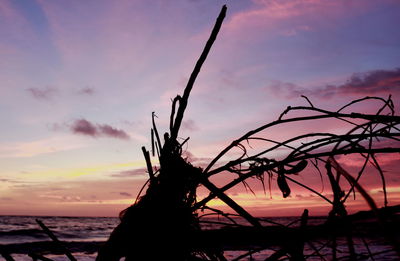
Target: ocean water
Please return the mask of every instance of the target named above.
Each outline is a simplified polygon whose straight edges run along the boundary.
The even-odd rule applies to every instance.
[[[102,242],[106,241],[109,235],[119,222],[119,218],[103,217],[51,217],[19,216],[0,216],[0,245],[4,245],[36,242],[51,241],[47,235],[45,234],[36,221],[37,218],[42,221],[55,235],[60,241],[67,242],[75,242],[82,245],[82,249],[74,249],[73,254],[78,260],[87,261],[95,260],[96,253],[92,251],[90,245],[98,242]],[[11,254],[16,261],[20,261],[33,260],[25,254]],[[59,261],[64,260],[68,260],[65,256],[53,255],[46,255],[46,257]],[[4,260],[0,255],[0,261]]]
[[[100,242],[104,242],[114,228],[119,222],[119,218],[101,217],[44,217],[22,216],[0,216],[0,245],[11,245],[25,243],[34,243],[39,244],[44,241],[51,241],[48,237],[41,229],[35,219],[39,219],[56,235],[59,240],[66,242],[75,242],[72,246],[71,251],[76,258],[81,261],[94,261],[96,256],[96,250]],[[399,260],[391,249],[392,248],[380,238],[372,237],[374,238],[354,238],[356,253],[364,253],[368,256],[368,252],[377,253],[381,253],[374,256],[374,260]],[[319,255],[330,255],[330,248],[322,248],[326,241],[321,240],[305,246],[305,254],[311,256],[306,260],[322,260]],[[206,223],[202,224],[203,229],[213,229],[220,228],[226,220],[214,218],[205,219]],[[257,252],[240,260],[263,260],[268,256],[274,252],[274,249]],[[297,218],[287,217],[269,218],[272,223],[277,223],[285,225],[293,224],[293,226],[299,226],[296,222]],[[246,251],[225,251],[224,255],[228,260],[232,260],[246,253]],[[345,256],[348,252],[345,241],[345,239],[338,239],[338,249],[339,255]],[[33,260],[28,255],[19,253],[11,256],[17,261],[22,261]],[[57,255],[45,255],[53,260],[60,261],[68,260],[65,256]],[[322,224],[325,220],[321,218],[315,218],[310,220],[310,225],[317,225]],[[240,224],[246,224],[241,220],[235,220]],[[321,248],[317,255],[315,250]],[[265,222],[266,225],[271,225],[271,222]],[[0,255],[0,261],[5,260]],[[218,225],[212,222],[220,222]],[[363,260],[373,260],[367,258]],[[325,260],[329,260],[328,256]]]
[[[119,222],[119,218],[105,217],[46,217],[24,216],[0,216],[0,244],[20,243],[41,241],[49,239],[48,237],[42,230],[36,221],[37,218],[42,221],[56,236],[60,241],[105,241],[111,232]]]

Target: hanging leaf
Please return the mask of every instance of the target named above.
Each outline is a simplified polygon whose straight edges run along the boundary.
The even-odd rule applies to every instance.
[[[308,161],[307,160],[303,160],[299,162],[294,166],[290,169],[285,169],[285,174],[296,174],[304,170],[308,164]]]
[[[280,166],[278,171],[278,175],[277,182],[278,186],[282,193],[284,198],[288,197],[289,196],[291,192],[290,187],[289,187],[285,177],[284,172],[283,166]]]

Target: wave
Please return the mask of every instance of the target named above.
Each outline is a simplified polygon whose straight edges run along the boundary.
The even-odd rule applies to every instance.
[[[45,239],[49,239],[48,235],[44,231],[40,229],[16,229],[18,230],[0,231],[0,244],[8,244],[40,241]],[[60,240],[73,241],[90,241],[90,239],[104,238],[104,235],[97,235],[93,233],[88,237],[85,233],[79,232],[80,233],[64,232],[52,231]]]
[[[55,254],[63,254],[57,244],[51,241],[40,241],[36,242],[32,242],[12,244],[2,245],[3,249],[4,250],[10,253],[17,254],[24,254],[45,252]],[[98,250],[103,243],[104,242],[97,242],[95,241],[91,242],[81,241],[77,242],[62,242],[72,253],[80,252],[84,252],[86,254],[92,254],[97,253]]]
[[[37,237],[41,238],[42,237],[47,237],[45,233],[42,230],[38,229],[19,229],[19,230],[1,231],[0,232],[0,236],[24,236]]]

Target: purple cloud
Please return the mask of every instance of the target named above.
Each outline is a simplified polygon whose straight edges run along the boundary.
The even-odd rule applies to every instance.
[[[127,140],[131,138],[129,136],[125,131],[118,129],[117,129],[107,124],[96,124],[92,123],[85,119],[79,119],[74,121],[70,127],[71,131],[76,134],[80,134],[95,137],[102,137],[100,136]]]
[[[392,93],[399,92],[400,84],[400,68],[393,70],[380,70],[372,71],[364,73],[354,74],[351,77],[346,83],[342,85],[337,87],[337,92],[340,94],[369,94],[388,93]]]
[[[274,81],[273,83],[268,86],[268,91],[279,97],[291,99],[289,98],[297,98],[301,96],[302,95],[308,95],[309,91],[299,86],[292,83],[288,83],[279,81]]]
[[[95,91],[93,88],[89,87],[87,87],[80,89],[78,92],[78,94],[87,95],[92,95],[96,92]]]
[[[72,124],[71,129],[73,133],[86,135],[95,137],[99,135],[99,134],[98,130],[96,126],[90,122],[84,119],[80,119],[78,120],[77,120]]]
[[[132,194],[125,192],[121,192],[119,193],[121,196],[132,197]]]
[[[27,90],[30,94],[30,95],[36,99],[41,100],[48,100],[52,98],[57,92],[57,89],[53,87],[48,87],[50,86],[43,88],[28,88]]]
[[[197,131],[199,129],[195,122],[193,121],[195,120],[187,119],[189,120],[184,120],[182,123],[182,129],[184,130],[193,131]]]
[[[98,129],[102,135],[106,136],[111,137],[122,139],[128,139],[130,138],[128,134],[125,131],[117,129],[109,125],[105,124],[103,125],[97,125]]]
[[[392,94],[400,94],[400,68],[392,70],[378,70],[354,74],[343,85],[329,85],[314,89],[307,89],[292,83],[276,82],[269,86],[269,90],[274,90],[274,93],[278,96],[286,98],[296,98],[304,95],[312,97],[327,98],[337,95],[343,96],[352,95],[369,95]]]

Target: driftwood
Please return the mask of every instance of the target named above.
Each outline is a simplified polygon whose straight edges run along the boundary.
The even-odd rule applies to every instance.
[[[346,238],[347,256],[350,260],[355,260],[360,256],[354,245],[353,219],[347,214],[346,201],[357,192],[364,198],[377,219],[385,237],[400,257],[398,240],[391,230],[393,226],[379,210],[375,202],[358,182],[364,174],[367,166],[374,168],[380,175],[384,197],[384,209],[388,210],[385,176],[376,155],[386,153],[400,153],[400,117],[395,115],[392,98],[368,97],[355,100],[333,112],[316,107],[308,97],[304,97],[309,106],[288,107],[277,120],[250,131],[234,141],[217,155],[204,170],[194,166],[182,157],[182,145],[188,142],[188,137],[181,144],[178,139],[180,128],[191,90],[222,24],[227,8],[223,6],[210,37],[192,73],[182,96],[178,95],[173,99],[170,120],[170,129],[161,139],[156,126],[154,112],[152,116],[151,144],[153,157],[157,153],[159,160],[158,169],[152,166],[149,151],[142,147],[147,166],[149,179],[142,189],[147,188],[146,193],[137,199],[135,203],[121,213],[121,222],[115,229],[99,252],[96,260],[118,260],[125,256],[127,261],[134,260],[227,260],[222,253],[230,247],[237,250],[244,246],[250,251],[235,260],[244,258],[272,246],[279,246],[266,260],[276,260],[286,258],[293,260],[304,260],[312,256],[317,256],[324,261],[327,254],[321,253],[323,249],[329,248],[331,253],[328,259],[336,260],[338,256],[338,237]],[[283,197],[290,197],[292,184],[303,187],[323,199],[331,206],[326,225],[316,227],[308,226],[308,211],[304,209],[299,228],[280,226],[264,226],[261,219],[254,217],[241,206],[226,194],[227,190],[240,184],[252,191],[247,181],[252,178],[260,180],[265,190],[265,183],[271,184],[275,179]],[[281,141],[269,138],[264,133],[275,127],[290,124],[304,124],[324,119],[346,123],[349,127],[347,133],[311,132]],[[321,176],[326,175],[333,193],[332,197],[317,191],[303,182],[297,181],[295,177],[309,167],[313,167]],[[360,155],[363,165],[354,177],[338,162],[337,156],[350,154]],[[231,227],[213,231],[202,231],[200,224],[208,216],[214,214],[224,218]],[[347,112],[353,106],[363,102],[379,102],[381,105],[374,114]],[[219,198],[236,213],[230,214],[207,205],[213,198]],[[232,175],[233,180],[219,188],[209,180],[214,175]],[[210,191],[209,195],[197,202],[196,191],[200,184]],[[241,155],[228,161],[222,159],[226,154],[234,149],[242,151]],[[251,153],[251,144],[255,141],[265,144],[262,150]],[[328,242],[317,247],[313,241],[320,237],[329,238]],[[239,217],[250,223],[250,227],[237,224],[235,218]],[[304,248],[306,244],[315,252],[311,255],[304,255]],[[274,157],[276,151],[285,151],[285,155],[278,158]],[[373,258],[376,253],[372,253],[365,242],[369,257]],[[207,211],[211,212],[199,217],[199,211]],[[290,117],[293,113],[303,113],[299,116]]]
[[[12,253],[12,252],[5,248],[7,247],[0,245],[0,255],[7,261],[14,261],[13,257],[9,254]]]
[[[42,229],[52,240],[52,242],[36,242],[32,243],[10,244],[4,246],[0,245],[0,254],[4,257],[6,261],[14,261],[14,260],[10,253],[19,253],[28,254],[34,261],[38,260],[47,261],[51,261],[51,259],[47,258],[41,254],[38,254],[38,252],[42,252],[60,254],[65,254],[69,260],[73,261],[77,261],[65,245],[65,243],[60,241],[48,227],[40,220],[36,218],[36,221]]]
[[[28,254],[32,259],[34,261],[40,260],[45,261],[52,261],[54,260],[45,257],[45,256],[34,253],[30,253]]]
[[[73,261],[77,261],[76,258],[75,258],[64,244],[64,243],[59,240],[54,234],[41,220],[37,219],[36,220],[36,221],[43,230],[52,240],[55,244],[58,249],[60,249],[61,252],[67,256],[69,260]],[[41,256],[33,254],[35,258],[39,258]]]
[[[196,236],[192,238],[194,249],[216,249],[240,251],[245,251],[251,248],[256,250],[279,246],[289,238],[294,238],[303,237],[306,242],[325,238],[329,234],[330,224],[314,225],[307,225],[303,216],[298,222],[302,224],[298,226],[294,224],[285,226],[280,224],[265,226],[261,229],[250,226],[245,226],[221,223],[221,228],[197,231]],[[64,253],[53,240],[36,242],[12,244],[6,245],[1,248],[3,252],[19,254],[27,254],[33,258],[44,260],[43,254],[35,254],[40,253],[62,255]],[[370,238],[376,238],[380,239],[384,237],[383,232],[378,224],[376,214],[372,211],[361,211],[346,217],[353,225],[355,232],[355,236],[363,236],[367,231]],[[62,242],[71,252],[84,252],[90,254],[97,252],[100,247],[104,242],[72,242]],[[378,215],[390,221],[391,227],[396,232],[400,232],[400,221],[396,215],[400,213],[400,205],[378,209]],[[338,226],[337,236],[345,237],[346,232],[342,226]],[[216,222],[203,220],[203,223]],[[318,217],[318,219],[326,219],[323,217]]]
[[[121,213],[121,223],[112,233],[106,244],[99,252],[97,260],[118,260],[122,257],[126,257],[126,260],[186,260],[196,258],[190,239],[195,232],[200,230],[199,221],[193,207],[196,201],[196,189],[201,182],[202,172],[200,168],[194,167],[181,157],[182,147],[177,138],[190,93],[196,78],[208,54],[222,24],[226,11],[226,5],[221,11],[207,43],[191,75],[183,95],[175,98],[171,115],[170,133],[165,133],[163,144],[160,138],[153,118],[152,138],[156,137],[156,144],[151,146],[158,148],[160,167],[157,172],[157,177],[153,172],[148,151],[143,146],[142,150],[146,160],[148,172],[150,176],[149,186],[145,194],[133,205]],[[223,258],[219,251],[209,251],[200,254],[215,258]],[[177,102],[180,103],[175,118],[174,115]]]

